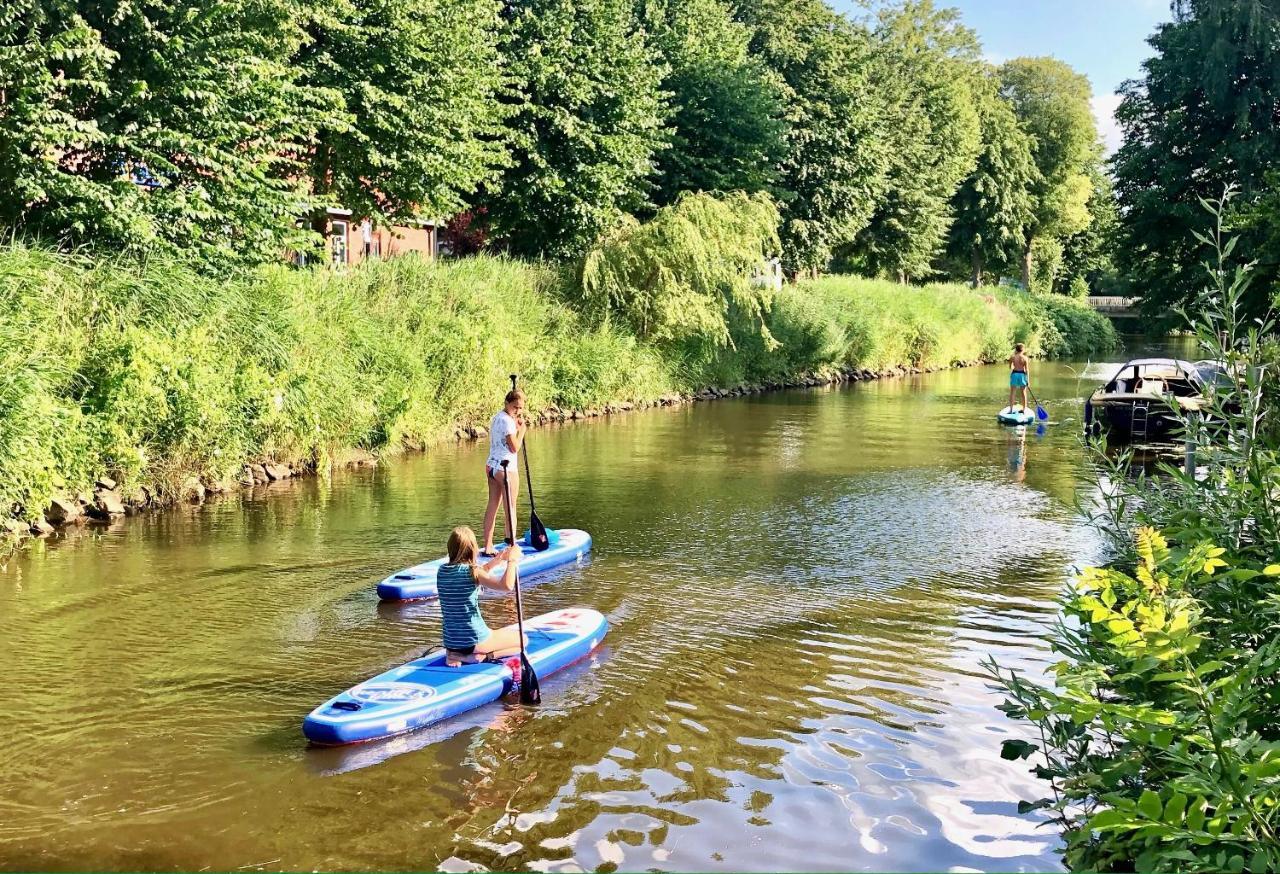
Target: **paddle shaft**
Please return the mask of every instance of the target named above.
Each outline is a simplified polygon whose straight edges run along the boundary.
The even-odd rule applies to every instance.
[[[518,567],[518,562],[513,571],[521,665],[520,695],[523,703],[537,703],[540,696],[537,690],[538,684],[537,678],[532,666],[527,657],[524,634],[522,600]],[[516,543],[514,534],[515,522],[514,508],[512,504],[508,473],[509,462],[505,460],[501,464],[503,472],[504,502],[507,507],[509,539],[513,547]]]

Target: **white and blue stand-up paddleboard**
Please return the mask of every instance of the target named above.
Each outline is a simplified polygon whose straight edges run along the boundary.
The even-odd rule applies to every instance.
[[[1003,409],[996,414],[996,418],[1001,424],[1010,425],[1027,425],[1033,423],[1037,417],[1033,411],[1026,408],[1009,406]]]
[[[592,539],[586,531],[566,528],[548,532],[551,544],[548,549],[540,552],[532,551],[527,534],[519,543],[523,552],[519,567],[520,578],[524,579],[569,563],[580,561],[592,549]],[[436,572],[448,559],[441,558],[408,568],[390,576],[377,585],[379,599],[389,601],[417,600],[437,597]],[[506,563],[495,566],[494,573],[502,574]]]
[[[519,679],[521,668],[518,654],[497,662],[447,667],[441,650],[378,675],[343,692],[313,710],[304,720],[303,733],[314,744],[333,746],[371,741],[418,729],[491,702],[512,691]],[[588,608],[571,608],[551,612],[526,621],[527,656],[539,677],[550,675],[589,655],[601,642],[609,627],[602,613]]]

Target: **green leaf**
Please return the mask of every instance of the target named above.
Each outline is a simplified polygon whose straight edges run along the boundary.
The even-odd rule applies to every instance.
[[[1003,759],[1011,761],[1021,759],[1026,759],[1039,748],[1037,744],[1032,744],[1022,740],[1012,739],[1003,741],[1000,754]]]
[[[1050,798],[1041,798],[1034,802],[1022,800],[1018,801],[1018,813],[1024,815],[1035,810],[1049,808],[1054,804],[1054,800]]]
[[[1185,794],[1178,792],[1171,797],[1164,810],[1163,821],[1171,825],[1181,826],[1188,800]]]
[[[1149,789],[1143,791],[1136,808],[1147,818],[1153,820],[1160,820],[1163,808],[1159,795],[1153,791]]]
[[[1118,826],[1131,824],[1133,820],[1128,814],[1114,808],[1110,808],[1096,813],[1088,820],[1087,828],[1099,830]]]

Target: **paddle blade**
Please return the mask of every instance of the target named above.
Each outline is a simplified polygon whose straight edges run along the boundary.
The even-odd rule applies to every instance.
[[[1037,417],[1042,421],[1046,421],[1049,419],[1049,415],[1042,405],[1037,402],[1036,413]]]
[[[549,549],[550,543],[546,528],[536,514],[537,513],[531,511],[530,522],[530,531],[529,538],[532,549],[539,552]]]
[[[531,705],[540,704],[541,700],[540,685],[536,674],[526,655],[522,651],[521,658],[520,689],[520,700],[522,704]]]

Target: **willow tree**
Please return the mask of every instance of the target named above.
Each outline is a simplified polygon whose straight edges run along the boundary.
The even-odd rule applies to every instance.
[[[752,276],[780,247],[777,230],[780,215],[772,199],[765,193],[749,195],[740,192],[721,196],[704,193],[684,195],[644,224],[628,218],[582,259],[578,273],[585,308],[602,321],[619,320],[640,338],[668,346],[681,346],[705,353],[733,345],[732,324],[741,319],[752,323],[769,339],[763,316],[773,300],[769,285],[752,281]]]

